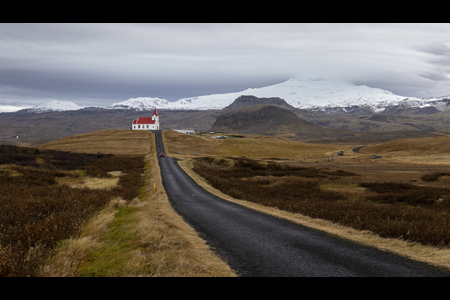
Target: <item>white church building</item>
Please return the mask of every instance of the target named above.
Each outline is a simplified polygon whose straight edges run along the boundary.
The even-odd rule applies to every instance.
[[[133,120],[132,126],[132,130],[158,130],[160,129],[159,120],[159,116],[155,108],[153,113],[151,117],[138,117],[137,120]]]

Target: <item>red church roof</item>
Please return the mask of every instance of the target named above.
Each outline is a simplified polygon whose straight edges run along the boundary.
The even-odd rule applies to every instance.
[[[155,124],[156,121],[154,119],[153,121],[151,117],[138,117],[138,119],[137,120],[133,120],[133,124]]]
[[[156,122],[157,121],[152,119],[153,116],[158,116],[158,114],[156,110],[156,108],[154,108],[154,113],[153,111],[152,117],[139,117],[138,116],[137,120],[133,120],[133,125],[151,124],[155,124]]]

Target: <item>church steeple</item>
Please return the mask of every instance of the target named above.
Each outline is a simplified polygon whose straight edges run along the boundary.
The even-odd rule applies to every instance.
[[[157,112],[156,107],[155,107],[151,118],[155,121],[155,129],[158,130],[160,129],[159,126],[160,128],[159,123],[159,116]]]

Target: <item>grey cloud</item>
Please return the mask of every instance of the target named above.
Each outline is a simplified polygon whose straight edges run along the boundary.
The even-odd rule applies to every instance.
[[[432,44],[434,45],[425,45],[421,47],[417,47],[419,48],[417,50],[422,52],[431,54],[439,56],[450,56],[450,49],[448,45],[444,44],[436,44],[438,45]]]
[[[429,79],[433,81],[447,81],[449,80],[448,76],[445,75],[441,73],[430,73],[426,74],[420,74],[418,75],[424,78]]]
[[[447,86],[450,63],[450,24],[254,24],[0,24],[0,88],[0,104],[10,99],[38,102],[48,98],[70,100],[77,103],[98,101],[100,106],[134,97],[143,96],[164,98],[171,101],[186,97],[217,93],[234,92],[251,87],[260,87],[280,82],[294,76],[310,78],[334,78],[386,89],[398,94],[408,96],[437,96],[450,93]]]

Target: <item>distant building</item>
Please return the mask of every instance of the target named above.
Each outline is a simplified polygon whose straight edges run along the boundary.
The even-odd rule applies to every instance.
[[[179,130],[175,129],[173,130],[181,133],[190,134],[188,135],[193,135],[195,134],[194,130]]]
[[[137,120],[133,120],[132,126],[132,130],[159,130],[160,128],[159,120],[159,116],[155,108],[153,113],[151,117],[138,117]]]

